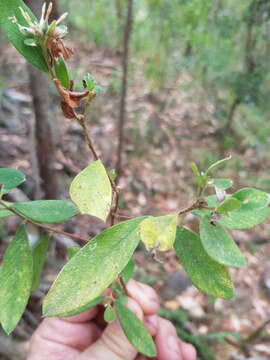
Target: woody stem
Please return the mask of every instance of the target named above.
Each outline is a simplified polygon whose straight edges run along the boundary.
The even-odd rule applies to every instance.
[[[11,207],[7,205],[6,205],[4,201],[0,200],[0,204],[7,210],[13,213],[21,218],[26,221],[49,232],[57,233],[63,235],[67,237],[72,238],[75,240],[84,242],[88,242],[88,239],[83,238],[75,234],[73,234],[54,228],[37,222],[32,220],[21,214]]]

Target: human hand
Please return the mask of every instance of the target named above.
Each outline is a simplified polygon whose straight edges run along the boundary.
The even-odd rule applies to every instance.
[[[136,349],[129,343],[122,330],[117,320],[112,323],[107,325],[103,320],[103,312],[101,307],[94,307],[78,315],[68,318],[45,318],[31,338],[29,352],[27,360],[135,360],[146,360],[147,358],[137,353]],[[178,339],[175,328],[169,321],[157,316],[159,309],[159,302],[156,292],[150,287],[130,279],[127,288],[130,295],[128,302],[128,306],[144,323],[152,335],[156,345],[158,354],[156,360],[196,360],[196,351],[192,345],[184,343]]]

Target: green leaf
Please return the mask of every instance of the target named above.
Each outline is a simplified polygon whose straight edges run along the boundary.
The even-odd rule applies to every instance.
[[[116,319],[116,315],[114,310],[111,305],[108,305],[105,310],[104,315],[104,319],[107,323],[111,323],[112,322]]]
[[[25,181],[25,175],[21,172],[17,170],[8,168],[0,168],[0,194],[2,195],[7,193],[14,188],[18,186]],[[1,4],[0,7],[1,9]]]
[[[65,221],[78,214],[78,210],[71,202],[60,200],[38,200],[34,201],[24,202],[18,203],[14,203],[12,207],[14,209],[19,213],[28,218],[34,221],[45,223],[59,223]]]
[[[246,262],[245,258],[236,244],[232,238],[222,226],[218,222],[215,226],[210,223],[210,216],[205,215],[201,218],[200,225],[200,235],[203,247],[210,257],[221,264],[229,266],[238,267],[246,266]]]
[[[115,169],[111,169],[108,173],[109,178],[113,181],[115,181],[117,176],[116,171]]]
[[[187,229],[182,227],[178,227],[174,246],[178,257],[182,265],[188,274],[193,284],[201,291],[209,295],[225,299],[231,299],[234,295],[234,291],[232,282],[230,276],[226,267],[213,260],[206,252],[203,247],[200,239],[198,235]]]
[[[26,38],[19,29],[18,25],[11,20],[15,16],[19,24],[23,26],[27,26],[28,25],[21,13],[20,7],[26,12],[27,12],[33,21],[36,21],[36,18],[22,0],[0,0],[0,25],[10,41],[17,50],[25,57],[27,61],[41,70],[48,73],[48,69],[40,46],[36,47],[30,47],[25,44],[24,41]]]
[[[58,314],[57,317],[62,318],[71,317],[77,315],[90,309],[98,305],[103,302],[106,298],[104,296],[100,296],[95,299],[80,307],[69,312],[61,313],[63,314]]]
[[[119,301],[117,300],[115,304],[117,315],[122,328],[126,336],[129,341],[140,353],[149,357],[155,357],[157,354],[156,347],[153,340],[151,335],[137,316],[128,308]]]
[[[70,312],[83,306],[96,298],[112,283],[125,267],[130,259],[139,242],[138,225],[145,217],[127,221],[116,225],[104,231],[95,237],[78,252],[64,267],[58,276],[45,299],[43,308],[45,316],[57,316],[62,313]]]
[[[38,46],[38,40],[34,38],[28,38],[24,40],[24,43],[25,45],[33,47]]]
[[[224,201],[217,207],[216,212],[220,214],[222,214],[234,211],[235,210],[237,210],[241,208],[241,202],[238,200],[232,197],[230,197]]]
[[[28,241],[24,225],[21,225],[13,238],[5,253],[3,263],[0,274],[0,320],[3,328],[7,334],[11,333],[17,325],[26,307],[31,290],[33,277],[33,266],[32,253],[28,243]]]
[[[15,216],[15,214],[10,211],[5,209],[5,207],[3,207],[0,203],[0,219],[3,219],[11,216]]]
[[[67,256],[69,260],[75,255],[77,254],[77,253],[81,248],[78,246],[71,246],[73,247],[69,247],[67,250]]]
[[[136,265],[133,259],[131,259],[128,263],[124,269],[121,274],[125,283],[129,283],[128,282],[133,276],[135,271]]]
[[[36,245],[32,250],[33,262],[33,276],[32,291],[34,291],[38,289],[40,282],[41,275],[45,262],[49,245],[50,243],[50,239],[51,235],[43,235]]]
[[[69,89],[70,87],[70,82],[68,70],[64,59],[62,58],[64,57],[60,57],[58,63],[56,61],[54,67],[57,79],[59,79],[61,83],[61,84],[64,88]]]
[[[263,191],[252,188],[243,188],[232,195],[232,198],[234,198],[238,200],[242,203],[241,211],[243,211],[248,210],[246,211],[261,209],[269,205],[270,201],[270,195],[267,193],[263,192]]]
[[[266,208],[254,210],[255,211],[242,211],[242,209],[234,211],[229,213],[225,216],[220,219],[219,222],[221,225],[230,229],[238,229],[240,230],[245,229],[249,229],[262,223],[270,216],[270,208],[266,206]]]
[[[147,249],[158,248],[159,251],[166,251],[172,248],[175,239],[178,216],[176,215],[166,215],[168,216],[149,217],[140,223],[139,227],[139,231],[142,242],[144,243]]]
[[[226,179],[220,178],[222,179],[214,179],[212,183],[214,186],[220,189],[226,190],[230,188],[233,184],[233,181],[230,179]]]
[[[91,215],[101,219],[105,222],[110,211],[112,200],[112,190],[110,181],[105,168],[101,161],[97,160],[90,165],[78,174],[73,180],[70,186],[70,197],[78,207],[81,213]]]
[[[96,81],[92,74],[91,73],[87,73],[87,74],[84,80],[85,80],[86,86],[86,87],[89,91],[93,91],[96,85]]]
[[[209,174],[216,168],[221,166],[228,161],[231,160],[232,157],[230,155],[229,157],[222,159],[216,162],[209,167],[205,173],[205,176],[211,175]]]

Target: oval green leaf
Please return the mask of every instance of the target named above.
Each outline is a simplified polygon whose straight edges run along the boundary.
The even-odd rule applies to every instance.
[[[26,307],[31,290],[33,277],[33,266],[32,253],[28,241],[24,225],[21,225],[17,231],[6,251],[0,273],[0,320],[3,328],[7,334],[11,333],[17,325]]]
[[[228,213],[228,214],[220,219],[219,222],[221,225],[230,229],[239,229],[237,230],[249,229],[262,223],[270,216],[270,208],[266,206],[266,208],[254,210],[255,211],[242,211],[242,209]]]
[[[137,316],[128,308],[124,305],[123,305],[121,301],[117,300],[115,306],[118,318],[121,326],[126,336],[129,341],[138,351],[140,353],[148,357],[155,357],[157,354],[156,347],[153,340],[151,335]]]
[[[112,198],[112,189],[110,181],[105,168],[101,161],[97,160],[90,165],[79,173],[73,180],[70,186],[70,196],[73,201],[77,206],[82,214],[86,214],[94,216],[106,222],[106,220],[111,208]]]
[[[31,11],[25,4],[22,0],[0,0],[0,25],[10,41],[17,50],[19,52],[25,57],[27,61],[41,70],[48,73],[48,68],[45,60],[43,56],[42,50],[40,46],[30,47],[25,44],[24,41],[26,38],[20,31],[18,26],[12,19],[16,18],[19,24],[23,26],[27,26],[26,22],[20,11],[20,7],[26,12],[27,12],[33,21],[37,20]]]
[[[17,170],[9,168],[0,168],[0,194],[2,195],[7,193],[14,188],[18,186],[25,181],[25,175],[21,172]]]
[[[261,209],[269,205],[270,201],[270,195],[267,193],[257,189],[251,188],[243,188],[232,195],[232,199],[233,197],[242,203],[241,211],[247,211]]]
[[[231,197],[224,201],[217,207],[216,212],[220,214],[225,214],[232,211],[237,210],[241,208],[241,202],[235,198]]]
[[[111,323],[112,322],[116,319],[116,315],[114,310],[111,305],[108,305],[105,310],[104,315],[104,319],[107,323]]]
[[[69,312],[62,313],[57,315],[57,317],[61,318],[65,318],[75,316],[92,308],[102,303],[106,298],[104,296],[100,296],[95,299],[78,308],[73,310]]]
[[[234,291],[232,282],[230,276],[226,267],[213,260],[206,252],[203,247],[200,239],[198,235],[187,229],[182,227],[178,227],[174,246],[178,257],[182,265],[188,274],[193,284],[201,291],[216,298],[231,299],[234,295]]]
[[[79,246],[72,246],[68,248],[67,251],[67,256],[69,260],[74,256],[75,256],[77,252],[81,249]]]
[[[224,228],[218,222],[215,226],[210,223],[210,216],[204,215],[200,221],[200,237],[204,248],[208,255],[213,259],[219,263],[225,265],[235,267],[242,267],[246,265],[246,261],[244,256],[232,238]]]
[[[45,235],[41,237],[41,238],[32,250],[33,262],[33,276],[32,291],[34,291],[38,289],[40,282],[41,275],[45,262],[47,255],[48,248],[50,243],[50,239],[51,235]]]
[[[64,57],[60,57],[58,63],[56,61],[54,66],[56,75],[58,80],[60,80],[61,84],[64,88],[69,89],[70,87],[70,82],[68,70],[64,59],[62,58]]]
[[[61,200],[38,200],[34,201],[24,202],[18,203],[14,203],[12,207],[16,211],[26,217],[34,221],[42,223],[59,223],[67,220],[78,214],[78,210],[73,203],[67,201]]]
[[[133,259],[131,259],[128,263],[124,269],[121,274],[125,283],[129,283],[128,282],[133,276],[135,272],[136,266],[136,265]]]
[[[221,189],[226,190],[233,186],[233,181],[230,179],[222,178],[220,179],[214,179],[213,181],[213,185],[218,188]]]
[[[127,221],[116,225],[102,232],[94,238],[87,244],[67,263],[59,274],[45,299],[43,308],[45,316],[57,316],[62,313],[70,312],[83,306],[102,294],[102,293],[116,278],[126,266],[138,244],[140,239],[138,233],[138,225],[145,217]]]
[[[168,216],[149,217],[140,223],[139,228],[140,236],[142,241],[145,245],[147,249],[158,248],[159,251],[166,251],[172,248],[175,240],[177,223],[178,217],[177,215],[166,215]]]

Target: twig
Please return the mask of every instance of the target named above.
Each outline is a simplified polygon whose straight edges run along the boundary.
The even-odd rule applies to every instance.
[[[57,233],[74,239],[78,241],[87,242],[90,240],[81,237],[75,234],[73,234],[54,228],[34,221],[21,214],[11,207],[7,206],[4,201],[0,200],[0,204],[5,207],[5,208],[26,221],[47,231],[50,232]]]
[[[270,318],[268,319],[253,332],[245,339],[244,340],[243,342],[246,344],[250,343],[257,339],[260,335],[266,326],[270,324]]]
[[[128,0],[128,9],[127,18],[124,30],[124,48],[122,64],[123,77],[122,78],[122,88],[120,105],[119,116],[118,139],[117,160],[116,164],[117,182],[121,173],[122,167],[122,156],[124,136],[124,128],[126,109],[127,86],[128,76],[129,49],[129,44],[132,31],[133,13],[133,0]]]
[[[126,285],[122,276],[123,275],[119,275],[118,278],[118,280],[123,292],[124,292],[126,296],[129,296],[129,293],[127,289]]]
[[[192,205],[186,208],[179,211],[178,215],[182,215],[187,213],[191,211],[196,209],[200,209],[204,208],[211,209],[207,207],[207,203],[205,199],[201,198],[198,198]]]
[[[85,114],[82,116],[77,116],[76,118],[78,122],[81,126],[83,131],[84,136],[86,140],[88,147],[93,155],[94,159],[97,160],[99,159],[99,156],[98,156],[91,139],[89,135],[88,129],[86,123],[87,116],[89,105],[88,105],[85,110]]]

